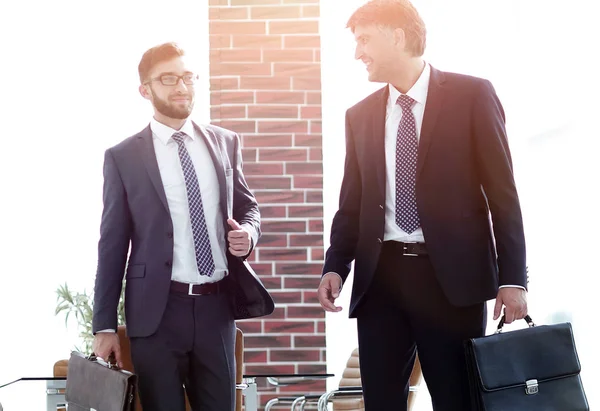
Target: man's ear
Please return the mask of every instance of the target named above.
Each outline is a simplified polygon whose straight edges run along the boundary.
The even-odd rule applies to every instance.
[[[146,85],[143,85],[143,84],[139,86],[139,91],[142,97],[143,97],[146,99],[151,100],[151,96],[148,89],[147,89]]]
[[[404,30],[400,28],[396,28],[393,33],[394,39],[394,43],[402,48],[406,48],[406,36]]]

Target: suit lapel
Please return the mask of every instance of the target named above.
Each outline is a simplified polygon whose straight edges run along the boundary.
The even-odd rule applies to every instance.
[[[141,149],[143,161],[149,176],[165,209],[169,212],[168,204],[156,157],[150,125],[138,134],[138,139]],[[219,184],[220,196],[220,203],[224,217],[228,219],[227,206],[227,195],[226,178],[224,172],[225,168],[222,156],[222,150],[219,149],[219,142],[214,134],[203,127],[194,124],[195,129],[204,141],[212,159],[214,164]]]
[[[443,97],[443,84],[445,81],[444,73],[431,67],[431,72],[428,90],[427,98],[421,130],[421,134],[419,143],[417,165],[417,179],[420,174],[424,166],[428,150],[432,139],[433,132],[440,111],[442,107]]]
[[[156,190],[158,195],[168,213],[169,209],[163,184],[158,166],[152,138],[152,132],[150,126],[147,126],[138,136],[138,141],[141,148],[142,158],[149,176]]]
[[[214,164],[219,184],[220,200],[220,204],[223,215],[225,219],[229,218],[227,203],[227,182],[225,174],[225,164],[223,158],[224,151],[221,148],[221,143],[216,135],[205,127],[194,124],[194,128],[203,139],[210,154]]]
[[[374,153],[372,159],[375,163],[376,176],[380,191],[380,194],[385,198],[386,176],[385,138],[385,131],[386,109],[389,89],[387,85],[377,93],[373,112],[375,115],[371,117],[373,119],[372,128],[372,141]]]

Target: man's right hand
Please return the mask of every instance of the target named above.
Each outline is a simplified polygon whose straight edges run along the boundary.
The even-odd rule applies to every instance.
[[[318,298],[321,305],[326,311],[333,312],[338,312],[342,310],[342,307],[336,306],[334,305],[335,299],[339,297],[339,293],[342,286],[342,281],[340,276],[334,272],[328,272],[323,277],[317,291]]]
[[[121,356],[120,343],[118,334],[113,332],[99,332],[95,334],[92,346],[94,354],[98,357],[102,358],[107,363],[111,353],[114,353],[117,364],[119,368],[123,367]]]

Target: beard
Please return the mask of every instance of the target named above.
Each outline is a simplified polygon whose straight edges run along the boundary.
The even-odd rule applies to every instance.
[[[187,105],[183,106],[178,106],[174,104],[160,98],[156,95],[152,89],[150,89],[153,98],[152,102],[156,110],[163,115],[170,118],[177,119],[187,119],[190,115],[193,109],[194,105],[194,101],[193,96],[190,95],[190,100]]]

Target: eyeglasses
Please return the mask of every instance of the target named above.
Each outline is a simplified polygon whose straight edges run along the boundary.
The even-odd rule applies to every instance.
[[[146,84],[152,81],[160,81],[163,85],[168,86],[174,86],[178,84],[180,79],[184,81],[182,82],[187,85],[194,85],[200,76],[192,73],[188,73],[181,76],[176,75],[172,74],[164,74],[156,78],[150,79]]]

